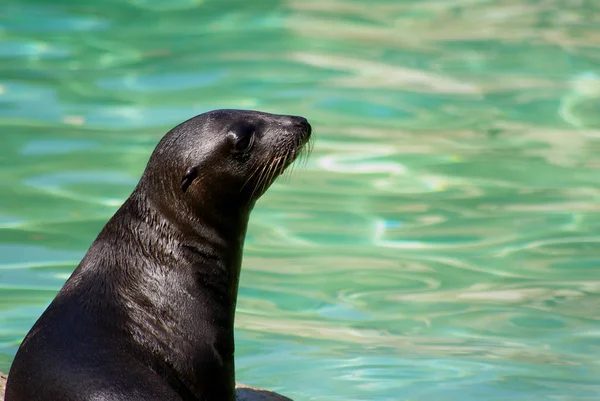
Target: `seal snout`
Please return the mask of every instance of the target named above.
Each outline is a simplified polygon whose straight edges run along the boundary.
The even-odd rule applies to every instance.
[[[310,124],[306,118],[299,116],[289,116],[280,124],[285,128],[297,132],[301,137],[303,143],[310,138],[312,132],[312,128]]]

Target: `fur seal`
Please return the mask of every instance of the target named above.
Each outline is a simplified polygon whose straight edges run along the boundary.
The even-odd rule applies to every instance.
[[[243,247],[249,215],[256,201],[298,155],[311,136],[311,127],[306,118],[242,110],[216,110],[196,116],[172,129],[158,143],[139,182],[129,197],[101,231],[76,269],[22,342],[8,375],[5,401],[173,400],[233,401],[235,397],[234,354],[234,317]]]

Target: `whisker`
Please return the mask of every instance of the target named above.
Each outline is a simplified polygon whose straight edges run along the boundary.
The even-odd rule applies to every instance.
[[[260,169],[261,171],[261,167],[259,161],[256,161],[251,167],[250,169],[253,169],[253,171],[250,175],[249,177],[242,186],[240,190],[241,193],[243,190],[254,177],[256,177],[257,174]]]
[[[283,172],[282,177],[282,178],[286,180],[292,177],[296,170],[296,162],[292,162],[292,163],[288,168],[288,169]]]
[[[289,166],[289,168],[285,169],[288,164],[289,160],[293,158],[292,156],[294,152],[293,153],[293,150],[287,152],[279,168],[278,174],[281,178],[279,179],[284,181],[288,179],[290,175],[290,172],[293,168],[293,164]]]
[[[277,156],[279,157],[274,158],[270,165],[269,169],[267,170],[267,174],[264,181],[263,182],[263,188],[262,186],[263,193],[273,181],[273,178],[281,160],[281,156]]]
[[[279,169],[278,175],[282,175],[284,171],[289,164],[289,161],[293,159],[293,156],[295,152],[295,148],[291,149],[289,149],[286,153]]]
[[[260,174],[259,173],[258,178],[251,195],[253,197],[258,189],[262,186],[262,183],[265,176],[266,178],[266,172],[269,166],[269,164],[263,164],[262,167]]]
[[[260,187],[260,192],[263,193],[267,188],[267,187],[271,181],[272,177],[272,172],[276,167],[277,164],[280,159],[280,157],[276,157],[268,164],[268,168],[264,171],[266,171],[266,175],[262,176],[261,181],[257,187]]]

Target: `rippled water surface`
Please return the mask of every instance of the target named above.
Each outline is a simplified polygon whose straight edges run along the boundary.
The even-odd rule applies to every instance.
[[[237,379],[243,382],[277,390],[299,400],[597,400],[600,393],[600,2],[588,0],[433,0],[425,1],[267,0],[263,1],[187,0],[72,1],[4,0],[0,20],[0,370],[7,371],[18,344],[78,262],[102,226],[131,191],[158,139],[172,126],[200,112],[222,107],[249,108],[307,116],[316,131],[314,150],[306,165],[272,187],[253,212],[247,240],[237,316]]]

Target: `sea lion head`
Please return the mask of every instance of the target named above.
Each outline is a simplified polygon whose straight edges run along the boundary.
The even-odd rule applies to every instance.
[[[165,135],[152,154],[140,183],[150,199],[166,208],[174,204],[183,204],[195,211],[218,210],[250,210],[256,201],[282,172],[293,162],[305,147],[311,136],[311,126],[305,118],[297,116],[279,115],[247,110],[215,110],[197,116],[178,125]]]

